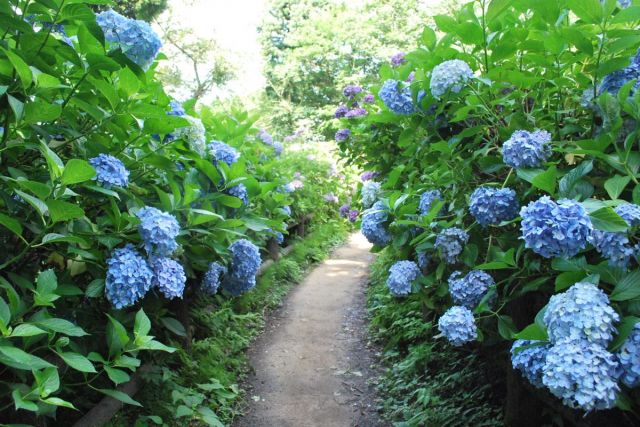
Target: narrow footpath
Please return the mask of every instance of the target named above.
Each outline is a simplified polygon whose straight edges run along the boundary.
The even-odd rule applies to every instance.
[[[293,290],[282,307],[272,315],[264,333],[249,350],[252,371],[247,380],[247,414],[235,422],[235,427],[374,427],[387,425],[379,420],[375,408],[375,387],[368,380],[376,377],[373,371],[374,359],[373,350],[368,347],[366,333],[365,291],[369,265],[373,257],[369,252],[370,245],[361,234],[353,234],[343,246],[334,251],[330,258],[315,268],[300,285]]]

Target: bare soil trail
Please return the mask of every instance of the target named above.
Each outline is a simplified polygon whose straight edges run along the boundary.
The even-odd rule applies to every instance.
[[[370,245],[361,234],[353,234],[344,245],[334,251],[330,258],[318,266],[290,294],[282,307],[271,316],[266,329],[249,351],[252,371],[246,381],[249,388],[247,398],[248,403],[247,414],[234,422],[235,427],[374,427],[388,425],[380,421],[376,412],[374,386],[367,380],[375,378],[373,350],[368,345],[366,331],[365,289],[367,282],[369,265],[374,256],[369,253]]]

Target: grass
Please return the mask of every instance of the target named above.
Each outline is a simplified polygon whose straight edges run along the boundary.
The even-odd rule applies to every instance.
[[[331,221],[326,223],[314,225],[306,237],[295,241],[293,250],[271,266],[260,276],[256,288],[238,298],[230,299],[219,296],[202,298],[193,302],[190,310],[194,331],[191,351],[181,350],[164,362],[154,366],[152,373],[146,377],[148,384],[134,397],[143,404],[143,409],[127,406],[111,423],[112,427],[159,425],[175,426],[226,425],[241,413],[244,392],[237,386],[247,371],[246,350],[257,335],[262,331],[266,314],[280,305],[292,287],[301,281],[309,268],[327,257],[332,249],[344,241],[349,232],[348,227],[343,221]]]

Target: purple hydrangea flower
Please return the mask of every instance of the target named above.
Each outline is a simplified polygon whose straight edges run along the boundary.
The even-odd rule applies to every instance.
[[[409,75],[408,75],[406,80],[404,80],[408,83],[412,83],[414,81],[415,77],[415,71],[411,71]]]
[[[398,52],[391,56],[390,61],[392,65],[396,67],[406,63],[405,54],[404,52]]]
[[[335,136],[335,140],[339,142],[341,142],[347,140],[351,135],[351,131],[348,129],[341,129],[336,132]]]
[[[347,85],[343,90],[343,95],[349,99],[353,99],[357,94],[361,93],[363,89],[360,86],[356,85]]]
[[[461,272],[456,271],[451,274],[448,280],[449,292],[455,304],[473,309],[477,306],[488,291],[491,286],[495,285],[494,279],[488,274],[481,270],[473,270],[463,277]]]
[[[443,196],[439,190],[429,190],[421,194],[420,199],[419,206],[419,210],[421,215],[427,215],[431,209],[433,202],[437,199],[441,201],[443,200]]]
[[[350,110],[345,114],[345,118],[349,119],[361,117],[367,115],[367,110],[363,108],[355,108],[351,110]]]
[[[346,218],[350,210],[350,205],[348,204],[344,204],[339,208],[339,212],[340,216]]]
[[[371,180],[377,176],[378,176],[378,172],[368,171],[360,175],[360,178],[362,182],[365,182]]]
[[[272,145],[274,141],[272,136],[264,129],[262,129],[258,132],[257,136],[261,141],[267,145]]]
[[[227,192],[230,195],[239,198],[242,202],[243,205],[246,206],[249,204],[249,198],[248,191],[245,185],[241,183],[240,183],[228,189]]]
[[[369,242],[375,245],[383,246],[391,242],[392,238],[391,234],[388,231],[385,224],[388,218],[385,206],[382,202],[376,202],[372,207],[364,212],[362,217],[361,230],[362,233]]]
[[[224,278],[223,287],[235,297],[255,287],[256,283],[255,278],[260,266],[261,260],[259,250],[254,244],[244,238],[233,243],[229,248],[231,255],[231,259],[229,271]]]
[[[223,162],[230,166],[238,160],[241,154],[234,148],[223,142],[219,141],[212,141],[207,147],[209,152],[212,156],[214,160],[214,164],[217,164],[219,162]]]
[[[349,210],[348,214],[348,218],[351,223],[356,222],[359,215],[359,211],[357,210]]]
[[[345,117],[345,115],[349,112],[349,108],[346,105],[342,104],[339,106],[338,106],[334,114],[334,115],[336,118],[340,118]]]
[[[375,96],[372,94],[368,94],[364,96],[363,101],[364,103],[368,104],[372,104],[375,100]]]

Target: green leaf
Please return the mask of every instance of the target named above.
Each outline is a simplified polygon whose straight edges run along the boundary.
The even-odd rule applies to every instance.
[[[224,194],[220,194],[217,199],[218,200],[224,205],[233,208],[240,208],[242,205],[242,200],[236,197],[231,196]]]
[[[10,336],[11,337],[27,337],[34,336],[47,333],[46,331],[32,324],[26,323],[15,326]]]
[[[52,150],[42,141],[40,145],[40,150],[46,160],[49,167],[49,172],[52,180],[55,180],[61,176],[63,172],[64,168],[64,164],[58,155]]]
[[[21,191],[16,189],[15,192],[17,194],[25,200],[29,204],[39,213],[42,218],[48,213],[48,208],[46,204],[41,200]]]
[[[512,0],[492,0],[487,9],[486,15],[486,19],[489,23],[498,17],[512,4]]]
[[[65,361],[65,363],[77,371],[88,373],[96,373],[95,367],[91,361],[84,356],[78,353],[72,352],[62,352],[57,354]]]
[[[7,56],[9,60],[13,66],[21,81],[23,89],[26,89],[30,87],[32,83],[33,79],[32,72],[30,68],[26,62],[18,55],[16,53],[6,49],[2,48],[3,51]]]
[[[47,102],[36,99],[34,102],[29,102],[24,105],[24,122],[28,124],[33,124],[43,122],[53,122],[61,115],[62,109],[60,105]]]
[[[627,316],[622,319],[620,323],[617,327],[618,334],[611,344],[609,346],[609,351],[614,352],[618,350],[633,330],[635,325],[640,322],[640,318],[633,316]]]
[[[611,22],[614,23],[620,23],[633,22],[640,21],[640,6],[630,6],[630,7],[620,10],[613,18]]]
[[[29,371],[33,369],[41,369],[55,367],[52,364],[36,356],[34,356],[16,347],[0,344],[0,362],[8,365],[17,369],[27,370]]]
[[[52,331],[64,334],[68,336],[72,336],[77,337],[88,335],[82,328],[78,326],[67,320],[59,318],[52,318],[48,319],[39,320],[33,323],[39,326]]]
[[[70,159],[66,165],[61,180],[63,184],[67,185],[74,184],[90,180],[96,175],[95,169],[86,161],[79,159]]]
[[[24,112],[24,103],[11,95],[7,94],[7,98],[10,106],[15,115],[16,121],[20,121],[22,119]]]
[[[625,220],[618,215],[612,207],[603,207],[589,214],[593,227],[599,230],[613,232],[626,232],[628,225]]]
[[[58,371],[56,367],[51,367],[41,370],[34,370],[33,375],[36,380],[39,392],[41,397],[46,397],[58,390],[60,386],[60,381]]]
[[[123,90],[127,97],[131,96],[138,92],[141,83],[138,77],[128,68],[122,68],[118,74],[118,87]]]
[[[513,339],[516,329],[515,325],[511,317],[499,315],[498,318],[498,329],[499,333],[504,339],[509,340]]]
[[[40,294],[49,294],[56,290],[58,283],[56,275],[53,269],[49,269],[39,273],[37,278],[36,285],[37,283],[36,291]]]
[[[110,321],[107,327],[107,339],[109,346],[109,350],[110,354],[114,355],[118,353],[130,340],[126,330],[122,324],[114,318],[108,315],[107,316]]]
[[[50,213],[51,219],[54,223],[66,221],[73,219],[82,218],[85,214],[84,210],[80,207],[78,205],[63,201],[59,200],[48,200],[46,203]]]
[[[22,237],[23,228],[19,221],[4,214],[0,213],[0,224],[2,225],[11,231],[17,236]]]
[[[118,385],[129,381],[130,377],[125,371],[105,366],[104,368],[108,376],[114,384]]]
[[[92,298],[99,297],[104,294],[105,283],[105,279],[95,279],[91,282],[90,282],[85,291],[85,296]]]
[[[134,336],[147,336],[150,331],[151,327],[151,323],[149,319],[144,312],[141,308],[136,314],[135,318],[134,327]]]
[[[610,296],[611,301],[625,301],[636,298],[640,296],[640,269],[635,271],[631,272],[622,278],[615,286]]]
[[[127,394],[123,392],[117,390],[105,389],[95,389],[104,394],[122,402],[131,405],[143,407],[140,403],[134,400]]]
[[[49,397],[45,399],[41,399],[41,401],[45,403],[50,405],[57,406],[66,407],[71,409],[78,410],[77,409],[72,403],[56,397]]]
[[[575,192],[573,190],[575,186],[581,179],[583,177],[590,173],[593,168],[593,161],[589,160],[582,162],[569,172],[560,179],[559,184],[559,196],[566,198],[572,198]]]
[[[168,317],[161,317],[160,321],[166,328],[177,335],[184,337],[187,335],[184,327],[181,322],[174,318]]]
[[[537,323],[531,324],[515,335],[515,338],[519,339],[530,340],[547,340],[548,336],[546,330],[541,328]]]
[[[25,400],[21,393],[19,389],[15,388],[12,392],[12,396],[14,401],[15,409],[23,409],[34,412],[38,412],[38,407],[35,403],[31,401]]]
[[[89,243],[88,241],[78,236],[71,236],[54,233],[50,233],[45,235],[42,239],[41,245],[66,242],[67,243],[77,243],[83,245],[88,245]]]
[[[557,170],[555,165],[552,165],[545,171],[535,176],[531,181],[532,185],[552,195],[554,194],[556,186],[556,180]]]
[[[624,176],[616,175],[609,179],[605,182],[604,187],[608,194],[610,198],[614,200],[618,198],[619,196],[624,190],[631,180],[630,176]]]
[[[601,22],[603,18],[603,9],[601,4],[599,0],[568,0],[567,3],[571,10],[573,12],[581,19],[587,23],[597,24]]]

